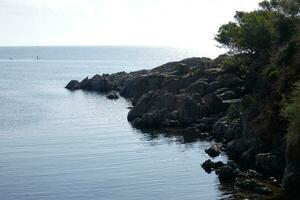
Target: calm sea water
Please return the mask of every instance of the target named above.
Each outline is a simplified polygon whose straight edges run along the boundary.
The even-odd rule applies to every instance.
[[[108,100],[103,96],[94,93],[79,91],[71,92],[63,88],[70,79],[79,79],[98,73],[110,73],[120,71],[132,71],[138,69],[154,67],[167,61],[176,60],[191,56],[198,56],[195,51],[179,50],[165,48],[135,47],[12,47],[7,48],[1,47],[0,53],[0,199],[11,200],[55,200],[59,199],[70,200],[102,199],[107,200],[154,200],[161,199],[168,200],[217,199],[225,196],[221,190],[215,175],[205,173],[199,165],[209,157],[203,151],[210,145],[205,142],[183,143],[177,138],[143,133],[131,127],[126,118],[130,103],[121,98],[115,101]],[[37,55],[41,60],[35,60]],[[225,160],[223,156],[218,159]]]

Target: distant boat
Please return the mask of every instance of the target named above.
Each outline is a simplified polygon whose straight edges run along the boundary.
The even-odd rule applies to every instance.
[[[36,58],[36,60],[39,60],[40,59],[38,55]]]

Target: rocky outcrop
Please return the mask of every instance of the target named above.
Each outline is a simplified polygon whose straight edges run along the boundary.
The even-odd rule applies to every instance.
[[[96,75],[91,78],[86,78],[80,82],[74,80],[67,84],[66,88],[70,90],[79,90],[79,89],[106,93],[112,91],[119,91],[120,95],[131,100],[134,106],[130,111],[128,115],[128,120],[135,126],[141,128],[168,127],[189,127],[197,125],[202,126],[204,123],[198,123],[201,119],[225,113],[229,105],[223,102],[224,99],[228,100],[230,91],[235,91],[237,83],[236,79],[240,80],[239,85],[242,81],[238,75],[226,75],[221,68],[215,66],[212,60],[205,58],[191,58],[176,62],[169,63],[150,70],[142,70],[128,73],[122,72],[109,75],[108,74]],[[228,88],[221,91],[219,87],[223,84]],[[231,79],[234,81],[232,84]]]
[[[192,58],[166,64],[150,70],[142,70],[128,73],[122,72],[111,74],[96,75],[91,78],[86,78],[81,81],[72,80],[65,87],[70,90],[83,90],[94,91],[107,94],[111,92],[106,98],[114,99],[118,98],[118,94],[132,102],[132,107],[129,111],[127,119],[134,127],[143,129],[168,128],[177,128],[185,141],[194,141],[200,139],[208,139],[217,141],[223,145],[213,145],[205,151],[214,158],[221,153],[221,149],[225,149],[230,158],[234,159],[238,165],[231,162],[225,165],[221,162],[206,161],[202,166],[208,172],[215,170],[221,182],[235,181],[235,185],[245,190],[267,193],[269,191],[253,179],[241,179],[241,176],[248,178],[249,173],[240,172],[240,168],[251,168],[257,170],[265,175],[281,177],[285,166],[284,161],[281,154],[274,154],[270,145],[253,134],[248,134],[252,129],[248,122],[252,113],[247,110],[240,110],[247,92],[252,91],[253,81],[247,71],[234,73],[224,71],[219,65],[222,57],[213,60],[206,58]],[[294,164],[286,165],[284,185],[290,188],[299,183],[299,171],[293,167],[298,164],[292,153],[288,151],[288,161]]]

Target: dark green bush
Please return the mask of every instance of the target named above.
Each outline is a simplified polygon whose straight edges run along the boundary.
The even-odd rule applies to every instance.
[[[289,143],[291,143],[296,142],[299,137],[300,131],[300,82],[297,82],[292,92],[291,97],[286,104],[284,109],[283,112],[284,116],[288,119],[290,123],[289,124],[287,138]]]

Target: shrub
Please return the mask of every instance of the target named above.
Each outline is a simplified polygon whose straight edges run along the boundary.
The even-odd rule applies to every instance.
[[[288,119],[289,123],[288,129],[287,140],[288,138],[288,143],[292,143],[297,141],[299,137],[300,131],[300,82],[297,82],[291,94],[291,97],[286,104],[284,109],[283,112],[284,116]]]
[[[222,63],[222,68],[227,72],[233,72],[233,73],[241,71],[244,66],[244,62],[242,58],[240,58],[237,56],[233,56],[225,58],[224,59]]]

